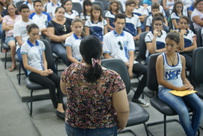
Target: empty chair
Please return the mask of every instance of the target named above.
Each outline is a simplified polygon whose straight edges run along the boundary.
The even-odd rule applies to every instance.
[[[80,3],[76,2],[72,2],[73,6],[72,10],[76,10],[79,14],[79,16],[82,12],[82,7]]]
[[[202,29],[199,29],[197,32],[197,47],[201,47],[202,45]]]
[[[120,74],[120,75],[124,82],[126,86],[126,90],[128,94],[129,93],[131,88],[131,84],[130,79],[127,68],[125,64],[122,60],[118,59],[103,59],[101,63],[103,67],[105,67],[113,70]],[[129,102],[130,108],[130,112],[128,120],[127,127],[133,126],[136,125],[141,124],[143,123],[147,134],[148,136],[148,130],[145,124],[145,122],[147,122],[149,118],[149,115],[147,111],[143,108],[137,104],[133,102]],[[136,135],[133,131],[129,130],[125,130],[127,131],[122,131],[124,132],[129,131],[135,135]]]

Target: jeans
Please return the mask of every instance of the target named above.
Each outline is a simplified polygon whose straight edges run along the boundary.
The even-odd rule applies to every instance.
[[[68,136],[117,136],[117,131],[118,127],[116,126],[109,128],[104,128],[90,129],[86,129],[76,128],[69,126],[66,122],[65,126],[66,128],[66,132]]]
[[[138,99],[142,93],[146,85],[147,79],[147,66],[139,63],[137,63],[133,65],[133,73],[140,75],[144,75],[143,76],[139,83],[136,91],[133,97],[134,99]]]
[[[18,57],[18,61],[19,61],[22,68],[26,76],[27,76],[27,71],[24,67],[22,60],[22,56],[20,52],[21,48],[18,48],[16,52],[16,53]]]
[[[67,56],[66,49],[62,43],[52,43],[52,50],[55,54],[56,52],[56,56],[57,54],[59,58],[61,58],[64,63],[68,66],[70,65],[70,61],[69,63]]]
[[[159,98],[170,105],[178,114],[180,122],[187,136],[195,136],[201,122],[203,118],[203,103],[198,96],[194,93],[183,97],[179,97],[174,95],[169,92],[171,90],[167,89],[160,89],[158,94]],[[193,112],[193,114],[191,121],[190,118],[187,107],[188,105],[192,110]],[[186,107],[186,103],[187,105]]]

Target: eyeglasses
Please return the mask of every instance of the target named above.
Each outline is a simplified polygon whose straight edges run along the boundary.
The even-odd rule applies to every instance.
[[[67,25],[62,25],[62,31],[65,32],[67,31],[66,26]]]
[[[119,47],[120,45],[120,50],[123,50],[123,47],[120,41],[118,43]]]
[[[182,6],[176,6],[176,8],[182,8]]]

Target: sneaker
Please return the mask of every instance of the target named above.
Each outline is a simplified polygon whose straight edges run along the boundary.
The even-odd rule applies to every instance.
[[[141,98],[137,99],[134,99],[133,97],[132,102],[134,102],[141,105],[141,106],[148,107],[149,106],[149,102],[148,104],[144,99]]]

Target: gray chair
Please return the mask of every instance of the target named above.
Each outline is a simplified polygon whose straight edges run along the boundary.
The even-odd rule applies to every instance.
[[[105,9],[104,8],[104,4],[100,1],[95,1],[91,3],[93,4],[91,5],[98,5],[101,9],[102,11],[101,15],[102,13],[102,17]]]
[[[124,82],[126,86],[126,90],[128,94],[129,93],[131,89],[131,84],[130,79],[127,68],[123,61],[119,59],[103,59],[101,63],[102,66],[115,71],[120,74],[120,75]],[[148,136],[148,130],[146,125],[145,122],[147,122],[149,118],[149,115],[147,111],[139,105],[135,103],[131,102],[129,102],[130,110],[130,112],[128,120],[127,127],[134,126],[134,125],[143,124],[145,128],[147,135]],[[132,134],[137,135],[131,130],[128,129],[125,131],[120,132],[123,133],[127,131],[131,132]]]
[[[18,1],[15,5],[18,11],[19,11],[19,9],[20,5],[21,5],[25,2],[23,1]]]
[[[145,61],[146,60],[146,56],[144,55],[146,55],[146,51],[147,49],[145,41],[145,37],[148,32],[143,32],[140,34],[139,43],[139,58]]]
[[[94,1],[99,1],[103,3],[104,7],[104,10],[108,10],[108,7],[107,0],[96,0]]]
[[[200,47],[196,48],[193,52],[192,63],[193,61],[192,66],[192,77],[195,82],[196,82],[197,86],[195,88],[196,92],[197,90],[197,94],[202,100],[203,98],[203,85],[202,87],[203,81],[203,64],[202,60],[203,54],[203,47]]]
[[[81,4],[77,2],[73,2],[72,5],[73,3],[73,8],[72,9],[77,11],[79,14],[79,16],[82,12],[82,5]]]
[[[197,32],[197,47],[201,47],[202,45],[202,29],[199,29]]]

